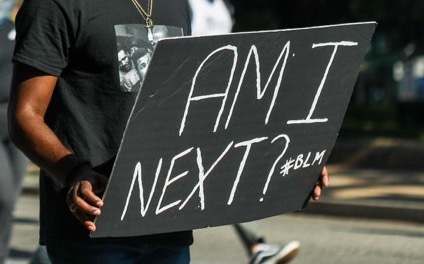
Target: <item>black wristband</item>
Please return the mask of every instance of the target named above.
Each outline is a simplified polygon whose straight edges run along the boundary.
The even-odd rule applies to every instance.
[[[90,179],[90,176],[93,172],[92,168],[87,164],[89,163],[81,162],[83,163],[76,164],[69,172],[65,180],[65,184],[68,188],[69,187],[75,184],[77,181],[88,180]]]
[[[79,170],[79,168],[89,164],[85,161],[78,157],[74,154],[69,154],[61,159],[56,166],[62,171],[60,178],[60,179],[62,183],[63,184],[68,186],[69,179],[75,174],[75,171]]]
[[[103,190],[106,186],[108,181],[108,177],[95,171],[88,163],[79,159],[75,155],[69,159],[72,161],[73,167],[69,167],[69,169],[64,182],[65,186],[69,188],[73,186],[78,182],[85,181],[89,181],[93,185],[95,189],[99,190]]]

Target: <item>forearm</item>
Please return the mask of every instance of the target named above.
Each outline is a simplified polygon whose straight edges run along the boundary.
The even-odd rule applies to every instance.
[[[8,126],[10,136],[15,145],[19,148],[37,165],[58,181],[63,182],[77,162],[68,162],[74,160],[69,158],[72,153],[62,143],[55,134],[44,121],[44,117],[47,110],[56,85],[57,80],[56,76],[49,75],[34,68],[21,64],[15,64],[9,103],[8,116],[9,122]]]
[[[17,147],[33,162],[38,166],[45,171],[57,181],[64,182],[73,165],[68,162],[66,157],[72,154],[71,151],[64,147],[63,145],[54,133],[44,122],[42,118],[29,111],[26,113],[18,113],[10,115],[9,120],[9,133],[12,140]]]
[[[12,139],[19,148],[36,164],[44,170],[58,183],[69,188],[66,197],[66,202],[70,211],[78,221],[80,221],[90,232],[94,232],[96,229],[93,219],[101,213],[100,209],[103,203],[100,197],[104,190],[108,180],[106,176],[97,173],[89,166],[77,158],[64,146],[56,135],[47,125],[44,121],[45,107],[32,107],[34,104],[21,103],[27,100],[15,100],[10,104],[9,111],[9,128]],[[23,88],[17,90],[25,90],[25,86]]]

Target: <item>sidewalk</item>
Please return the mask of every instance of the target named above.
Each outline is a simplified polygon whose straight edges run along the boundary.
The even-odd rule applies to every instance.
[[[318,202],[312,202],[301,212],[345,217],[378,219],[407,221],[420,223],[424,223],[424,171],[400,171],[368,169],[353,169],[340,166],[328,165],[331,173],[330,185]]]
[[[331,173],[330,186],[324,193],[319,202],[311,202],[302,212],[337,216],[408,221],[420,223],[424,223],[424,144],[404,140],[382,139],[366,139],[353,141],[339,140],[331,154],[328,164]]]
[[[413,141],[378,138],[379,139],[345,140],[338,140],[328,162],[331,175],[330,185],[319,202],[313,202],[302,212],[339,216],[408,221],[424,223],[424,145]]]

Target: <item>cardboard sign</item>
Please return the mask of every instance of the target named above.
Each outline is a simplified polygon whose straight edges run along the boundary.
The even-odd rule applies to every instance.
[[[92,237],[112,237],[133,236],[201,228],[254,220],[298,210],[305,205],[336,140],[363,59],[376,26],[373,22],[289,30],[243,33],[218,36],[190,37],[160,40],[156,48],[143,85],[129,120],[104,199],[102,215],[96,219],[97,231]]]

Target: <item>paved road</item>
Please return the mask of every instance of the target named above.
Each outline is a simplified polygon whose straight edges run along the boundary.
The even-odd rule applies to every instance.
[[[372,264],[422,264],[424,260],[424,225],[407,222],[399,222],[383,220],[375,220],[351,218],[339,218],[314,215],[291,214],[249,223],[248,227],[261,233],[272,243],[282,245],[292,240],[297,240],[301,242],[301,248],[298,256],[290,263],[297,264],[357,264],[361,263]],[[236,236],[230,226],[220,227],[195,231],[196,241],[192,249],[193,264],[246,264],[248,260]]]

